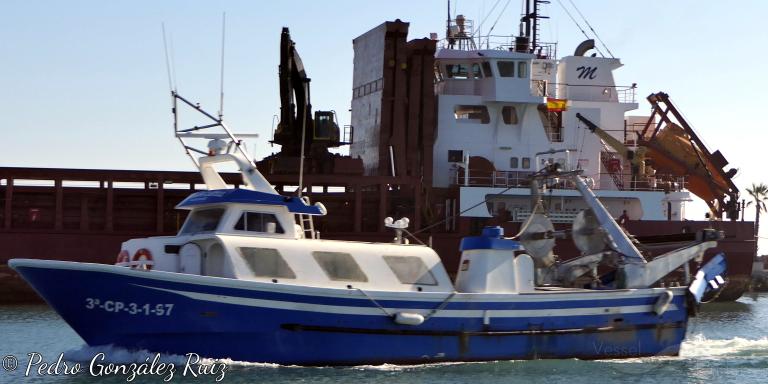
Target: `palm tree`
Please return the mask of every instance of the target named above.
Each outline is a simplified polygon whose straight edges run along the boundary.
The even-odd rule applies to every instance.
[[[768,211],[766,204],[766,201],[768,201],[768,186],[762,183],[757,184],[753,183],[751,188],[747,188],[746,190],[752,199],[752,201],[747,202],[747,206],[754,204],[755,206],[755,240],[758,241],[759,231],[759,225],[760,213],[763,212]]]

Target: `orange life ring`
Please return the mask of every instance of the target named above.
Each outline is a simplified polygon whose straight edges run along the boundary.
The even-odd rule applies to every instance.
[[[117,256],[116,263],[114,264],[119,265],[130,262],[130,256],[127,250],[121,250]]]
[[[147,270],[151,270],[153,266],[153,258],[151,253],[147,248],[142,248],[137,250],[132,259],[133,262],[137,262],[142,260],[142,258],[150,263],[144,263],[140,265],[135,265],[131,267],[135,269],[139,269],[142,267]]]

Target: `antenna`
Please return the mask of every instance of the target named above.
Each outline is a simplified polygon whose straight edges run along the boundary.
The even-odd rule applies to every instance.
[[[219,120],[222,120],[223,115],[224,95],[224,73],[225,51],[225,34],[226,18],[226,14],[224,11],[222,14],[222,31],[221,48],[220,81],[220,107],[218,113]]]
[[[164,49],[167,74],[168,79],[169,89],[171,92],[175,92],[175,87],[171,73],[171,67],[168,49],[165,27],[164,23],[161,23],[162,34]]]

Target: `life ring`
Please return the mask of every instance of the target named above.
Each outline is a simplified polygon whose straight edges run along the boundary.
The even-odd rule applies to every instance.
[[[128,252],[129,251],[122,249],[117,256],[116,262],[115,265],[122,266],[126,266],[129,264],[130,260],[130,256]]]
[[[137,269],[142,269],[151,270],[154,264],[152,254],[147,248],[141,248],[137,250],[132,259],[132,268]]]

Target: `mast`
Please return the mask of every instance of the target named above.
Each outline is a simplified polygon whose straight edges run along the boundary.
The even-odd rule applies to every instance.
[[[539,31],[539,19],[546,19],[550,17],[540,15],[539,10],[539,4],[549,4],[550,0],[526,0],[525,9],[525,14],[521,17],[521,22],[524,26],[524,36],[530,40],[530,44],[529,53],[535,53],[538,47]]]

